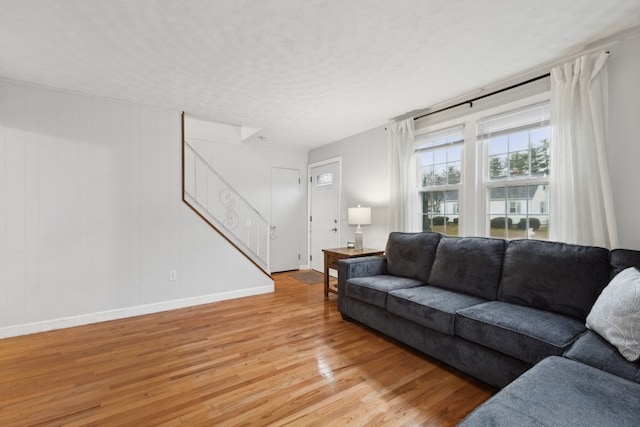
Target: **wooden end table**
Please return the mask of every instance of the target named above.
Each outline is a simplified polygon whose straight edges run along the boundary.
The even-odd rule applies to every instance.
[[[343,248],[323,249],[324,255],[324,294],[327,298],[330,292],[337,294],[337,286],[330,286],[329,283],[330,278],[329,273],[329,269],[337,269],[337,264],[339,260],[353,258],[378,255],[383,255],[384,251],[373,249],[367,249],[357,250],[352,248],[342,247]]]

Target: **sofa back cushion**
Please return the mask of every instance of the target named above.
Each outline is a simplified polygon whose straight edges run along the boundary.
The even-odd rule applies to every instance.
[[[609,282],[609,251],[603,248],[533,240],[514,240],[508,244],[504,259],[502,275],[498,295],[499,300],[537,308],[567,315],[584,320],[602,290]]]
[[[430,285],[462,292],[490,300],[496,299],[503,258],[507,242],[501,239],[477,237],[442,237],[438,246],[434,263],[429,281]]]
[[[410,233],[392,232],[389,236],[386,246],[385,252],[387,260],[387,274],[392,275],[419,280],[426,283],[430,275],[436,251],[441,235],[437,233],[426,232],[418,233]]]
[[[640,251],[635,250],[623,249],[615,249],[610,252],[611,278],[615,277],[619,273],[624,270],[630,267],[634,267],[640,270]]]

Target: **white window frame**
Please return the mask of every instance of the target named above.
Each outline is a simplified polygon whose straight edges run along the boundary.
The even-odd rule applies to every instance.
[[[462,143],[458,142],[453,144],[454,145],[461,144],[462,157],[460,161],[460,169],[462,177],[461,183],[453,184],[445,184],[426,186],[422,186],[421,165],[417,158],[420,152],[429,150],[433,150],[446,148],[453,145],[450,143],[427,148],[419,148],[419,144],[415,144],[413,154],[416,158],[414,163],[416,167],[415,175],[414,179],[416,183],[418,200],[416,204],[419,214],[418,219],[415,223],[420,231],[422,230],[423,218],[424,213],[422,209],[423,204],[421,198],[422,193],[429,192],[441,192],[458,191],[458,202],[454,206],[458,218],[460,218],[460,200],[462,196],[464,174],[464,170],[466,143],[464,139],[466,135],[466,131],[462,125],[462,134],[463,138]],[[443,127],[427,132],[422,132],[419,134],[414,134],[414,138],[428,134],[444,131],[448,129],[460,128],[459,124],[453,126]],[[446,211],[441,215],[446,217]]]
[[[489,153],[489,144],[479,140],[479,142],[482,146],[483,174],[483,179],[486,198],[485,219],[485,235],[490,236],[491,231],[489,214],[490,208],[489,190],[492,188],[504,188],[526,186],[549,186],[549,176],[523,176],[507,177],[499,179],[490,180]],[[525,206],[523,206],[521,201],[511,201],[507,199],[505,202],[505,217],[518,216],[522,216],[523,212],[529,217],[530,207],[527,202],[524,202]],[[548,103],[548,100],[544,100],[538,103],[532,103],[520,108],[508,109],[503,113],[510,113],[535,107],[543,103]],[[515,212],[511,211],[512,203],[515,203]],[[515,237],[508,235],[504,237],[510,239]],[[491,118],[492,116],[486,115],[485,118]],[[499,112],[497,115],[503,114]]]
[[[488,158],[486,144],[482,144],[477,138],[477,122],[488,117],[534,105],[550,100],[550,92],[547,90],[540,93],[522,98],[518,100],[506,102],[502,105],[476,110],[476,106],[466,115],[452,119],[443,120],[437,123],[422,125],[417,120],[414,135],[418,136],[462,125],[464,126],[464,143],[463,156],[461,164],[462,172],[462,181],[458,189],[459,193],[459,209],[461,213],[458,225],[458,232],[460,236],[489,236],[489,228],[487,211],[488,189],[491,183],[495,185],[496,181],[488,182]],[[412,173],[413,184],[415,197],[419,199],[422,189],[418,181],[418,173]],[[532,185],[548,183],[548,178],[541,179],[531,178],[526,180],[522,185]],[[422,213],[420,203],[416,203],[415,217],[420,220]],[[441,191],[447,191],[444,185]]]

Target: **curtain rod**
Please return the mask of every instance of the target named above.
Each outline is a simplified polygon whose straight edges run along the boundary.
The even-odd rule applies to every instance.
[[[485,94],[457,104],[446,107],[414,117],[414,121],[431,115],[449,110],[464,105],[469,104],[470,108],[473,107],[473,102],[510,90],[526,85],[545,78],[550,77],[550,73],[544,74],[516,84]]]
[[[469,104],[470,108],[473,107],[473,102],[510,90],[526,85],[545,78],[550,77],[550,72],[545,74],[544,74],[519,83],[476,97],[466,101],[462,102],[430,112],[414,117],[414,121],[431,115],[449,110],[464,105]],[[604,52],[608,55],[610,54],[609,50]]]

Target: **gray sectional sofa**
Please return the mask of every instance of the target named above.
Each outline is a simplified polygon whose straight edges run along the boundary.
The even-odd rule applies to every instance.
[[[581,405],[589,407],[614,425],[640,424],[640,363],[626,361],[615,348],[585,327],[585,320],[597,298],[613,276],[628,267],[640,268],[640,251],[618,249],[612,251],[602,248],[533,240],[506,240],[480,237],[452,237],[426,232],[422,233],[390,233],[384,256],[340,260],[338,267],[338,307],[344,319],[360,322],[416,349],[503,390],[476,410],[464,421],[463,425],[512,425],[517,419],[520,423],[546,425],[579,425],[590,412],[580,412]],[[558,405],[558,414],[544,407],[545,398]],[[575,393],[571,397],[557,391],[573,388]],[[637,397],[631,399],[621,398],[630,393]]]

